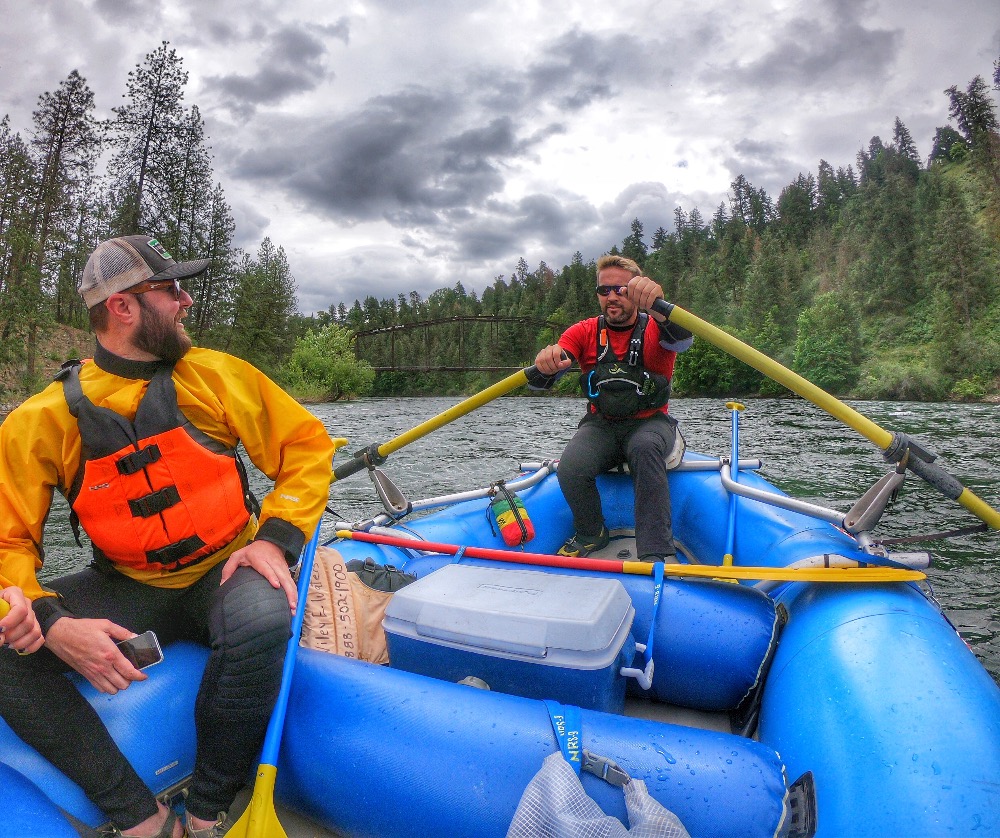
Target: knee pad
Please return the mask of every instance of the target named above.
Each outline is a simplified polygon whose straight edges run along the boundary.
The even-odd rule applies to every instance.
[[[283,649],[291,634],[291,613],[285,592],[281,588],[276,589],[258,572],[248,567],[241,567],[214,593],[210,619],[211,644],[214,649],[222,647],[235,651],[239,650],[248,657],[276,649]]]

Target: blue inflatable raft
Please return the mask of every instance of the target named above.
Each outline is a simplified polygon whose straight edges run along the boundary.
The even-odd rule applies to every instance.
[[[690,836],[910,836],[1000,834],[1000,690],[907,567],[920,563],[918,555],[885,556],[868,534],[881,512],[880,492],[847,515],[796,501],[758,477],[749,461],[733,476],[728,462],[690,454],[669,474],[676,536],[687,571],[670,568],[663,577],[634,560],[631,477],[608,474],[598,480],[613,541],[595,563],[553,567],[554,553],[572,529],[551,463],[529,465],[503,485],[521,498],[537,533],[523,550],[506,545],[487,515],[496,487],[413,503],[381,493],[388,512],[364,521],[337,523],[344,536],[329,543],[343,561],[370,559],[417,577],[393,596],[384,621],[392,665],[378,665],[303,647],[295,669],[277,772],[277,803],[308,826],[302,834],[358,836],[505,836],[525,789],[560,743],[558,717],[578,705],[582,789],[607,813],[628,824],[622,790],[598,774],[641,779],[652,798],[675,815]],[[194,762],[193,702],[206,650],[177,643],[145,681],[112,698],[80,686],[154,792],[181,788]],[[70,781],[50,767],[0,723],[0,782],[4,836],[75,836],[104,823],[102,815]],[[739,513],[735,539],[729,524],[734,497]]]

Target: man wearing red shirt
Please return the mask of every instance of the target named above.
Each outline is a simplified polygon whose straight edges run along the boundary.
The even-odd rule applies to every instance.
[[[581,385],[588,400],[588,410],[560,459],[558,473],[560,486],[573,514],[575,533],[558,552],[566,556],[585,556],[607,546],[611,537],[605,524],[595,477],[627,461],[634,481],[636,546],[640,561],[671,561],[676,553],[672,535],[666,460],[674,445],[676,421],[668,415],[668,398],[676,354],[687,349],[693,341],[691,333],[651,310],[653,303],[664,296],[659,284],[642,274],[635,261],[616,255],[604,255],[597,262],[597,292],[602,315],[570,325],[556,344],[541,349],[534,362],[538,373],[550,377],[544,386],[549,386],[577,360],[582,371]]]

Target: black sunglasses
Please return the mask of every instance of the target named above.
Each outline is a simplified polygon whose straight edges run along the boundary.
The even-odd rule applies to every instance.
[[[142,294],[150,291],[164,289],[172,292],[175,301],[179,301],[181,295],[182,289],[179,279],[155,281],[146,281],[126,290],[128,294]]]
[[[616,293],[619,296],[627,296],[628,285],[612,285],[610,286],[600,285],[596,287],[596,292],[599,296],[606,297],[612,292]]]

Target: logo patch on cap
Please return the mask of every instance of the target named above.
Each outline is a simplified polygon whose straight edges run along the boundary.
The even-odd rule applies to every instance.
[[[165,259],[172,261],[173,257],[157,239],[152,238],[147,241],[148,246]]]

